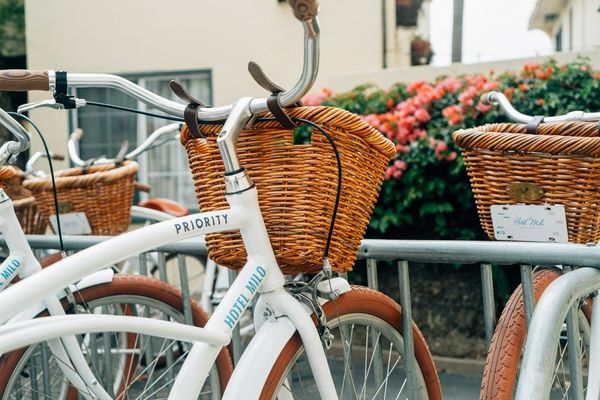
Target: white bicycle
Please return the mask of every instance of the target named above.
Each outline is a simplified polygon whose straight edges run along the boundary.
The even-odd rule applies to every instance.
[[[239,230],[248,256],[246,263],[204,328],[187,326],[168,320],[146,318],[123,297],[115,315],[98,314],[56,315],[7,323],[0,328],[0,352],[14,360],[0,369],[8,376],[3,390],[6,398],[19,398],[23,382],[35,381],[39,392],[38,376],[59,371],[63,374],[57,391],[45,386],[44,398],[64,398],[71,387],[76,387],[79,395],[86,398],[160,398],[187,399],[202,398],[204,384],[210,384],[213,399],[218,385],[210,382],[220,378],[223,387],[224,370],[218,365],[218,373],[211,374],[243,312],[259,293],[254,312],[257,333],[248,346],[221,396],[226,399],[287,398],[393,398],[439,399],[441,395],[436,372],[428,348],[416,325],[412,325],[415,371],[405,371],[401,311],[397,303],[380,293],[362,287],[352,287],[342,278],[320,272],[307,286],[293,289],[293,295],[286,291],[284,277],[276,261],[258,203],[257,189],[237,158],[236,145],[240,132],[253,116],[268,109],[266,99],[243,98],[230,106],[214,108],[198,107],[195,114],[202,121],[226,120],[217,141],[225,168],[226,198],[230,208],[205,212],[157,223],[119,236],[70,256],[41,271],[31,268],[36,265],[15,219],[3,218],[7,223],[0,227],[12,252],[2,268],[17,267],[22,280],[0,293],[0,317],[5,322],[42,299],[56,303],[55,294],[72,283],[106,266],[164,244],[210,233]],[[67,74],[50,71],[0,71],[0,89],[35,90],[63,90],[69,87],[114,87],[170,115],[183,116],[184,106],[160,97],[117,76],[94,74]],[[295,103],[313,85],[318,65],[318,25],[315,1],[290,1],[305,30],[305,61],[301,78],[291,90],[280,94],[279,101],[284,106]],[[86,373],[87,365],[73,364],[73,368],[56,367],[49,371],[45,364],[33,362],[31,357],[22,357],[16,349],[56,340],[67,341],[76,335],[72,350],[90,360],[101,359],[102,371],[110,371],[107,381]],[[143,367],[168,363],[171,356],[182,364],[154,377]],[[5,158],[22,150],[25,140],[1,148]],[[110,335],[115,341],[92,340],[94,332],[126,332]],[[0,218],[12,213],[9,199],[0,202]],[[19,134],[19,126],[3,117],[4,125]],[[158,387],[154,379],[159,377],[165,381]],[[49,348],[54,358],[56,349]]]

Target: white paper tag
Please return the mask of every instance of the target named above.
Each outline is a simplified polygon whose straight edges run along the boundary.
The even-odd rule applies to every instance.
[[[556,205],[552,206],[544,205],[491,205],[491,213],[493,226],[496,240],[503,240],[568,243],[568,236],[564,205]]]
[[[73,235],[80,235],[91,234],[91,228],[84,212],[76,212],[74,213],[70,213],[60,214],[60,218],[61,228],[62,234]],[[52,215],[48,218],[51,224],[54,232],[58,232],[58,227],[57,222],[56,215]]]

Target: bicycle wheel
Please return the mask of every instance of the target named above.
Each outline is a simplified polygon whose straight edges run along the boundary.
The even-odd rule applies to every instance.
[[[91,369],[109,394],[116,399],[127,399],[131,398],[156,399],[166,398],[179,369],[192,344],[131,333],[109,332],[110,333],[87,334],[78,336],[82,351]],[[147,277],[137,276],[115,275],[112,282],[88,288],[74,294],[76,303],[74,307],[63,301],[65,311],[83,313],[97,313],[141,316],[183,322],[184,318],[181,295],[177,290],[164,283]],[[3,355],[0,359],[0,391],[3,399],[76,399],[81,397],[68,383],[59,367],[60,360],[51,352],[46,343],[41,343]],[[199,399],[219,399],[232,373],[232,364],[227,348],[220,353]],[[194,324],[203,327],[208,318],[198,306],[193,303],[192,312]]]
[[[351,291],[343,294],[337,300],[326,303],[323,308],[327,317],[327,324],[334,336],[333,344],[327,352],[327,358],[334,380],[339,398],[392,399],[404,398],[408,396],[404,366],[404,352],[402,330],[402,314],[400,306],[391,299],[381,293],[362,287],[353,287]],[[272,399],[277,398],[309,399],[320,398],[298,333],[296,333],[285,346],[272,369],[261,394],[261,399]],[[412,329],[414,340],[416,376],[417,376],[418,399],[442,399],[440,384],[431,354],[424,339],[417,326],[413,323]]]
[[[517,376],[526,337],[525,313],[522,292],[522,285],[519,285],[511,296],[502,313],[495,330],[485,364],[480,395],[480,399],[511,400],[516,392]],[[551,398],[566,399],[570,398],[568,390],[570,383],[566,330],[561,336],[553,379]],[[580,332],[581,336],[580,347],[583,356],[581,361],[585,372],[587,365],[587,354],[589,354],[589,323],[591,319],[591,305],[589,301],[583,301],[579,310]],[[533,273],[533,285],[536,303],[548,285],[562,274],[558,271],[553,269],[542,269]]]

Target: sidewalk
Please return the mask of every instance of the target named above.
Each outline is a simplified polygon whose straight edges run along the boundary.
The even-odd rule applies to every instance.
[[[479,360],[459,359],[443,357],[434,357],[442,388],[442,392],[444,400],[461,400],[478,399],[483,372],[484,360]]]

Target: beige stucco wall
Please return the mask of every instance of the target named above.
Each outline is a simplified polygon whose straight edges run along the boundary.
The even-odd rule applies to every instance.
[[[588,51],[595,48],[600,48],[600,23],[598,11],[600,7],[600,0],[567,0],[559,4],[555,2],[554,6],[558,13],[557,17],[553,22],[549,23],[546,31],[551,38],[554,44],[556,44],[556,35],[562,27],[562,38],[561,45],[563,51]],[[543,13],[535,15],[539,20],[544,17]]]
[[[440,67],[422,66],[403,68],[392,68],[384,70],[378,69],[364,71],[357,73],[343,73],[331,77],[330,83],[332,88],[339,92],[350,90],[360,83],[373,83],[382,88],[388,88],[393,84],[399,82],[409,83],[418,80],[425,80],[430,81],[442,75],[451,76],[480,73],[487,74],[493,69],[497,73],[521,69],[525,63],[535,61],[542,62],[549,57],[531,57],[518,59],[469,64],[456,64]],[[591,64],[596,69],[600,69],[600,50],[595,51],[559,53],[550,56],[560,63],[566,63],[574,60],[580,56],[589,57]]]
[[[240,96],[264,96],[265,92],[253,82],[246,70],[247,61],[257,61],[272,79],[284,87],[292,86],[301,71],[303,27],[293,17],[286,2],[280,3],[276,0],[221,0],[217,1],[181,0],[101,0],[56,0],[50,1],[26,0],[26,24],[28,67],[32,69],[62,69],[72,72],[102,72],[115,73],[201,69],[211,69],[213,81],[213,102],[218,105],[228,104]],[[381,10],[379,1],[349,0],[322,0],[320,5],[321,37],[321,60],[318,87],[328,83],[333,75],[355,71],[371,70],[381,66]],[[49,135],[51,148],[66,153],[66,141],[68,132],[67,113],[50,110],[38,110],[31,115]],[[49,97],[48,93],[39,92],[30,94],[30,101]],[[40,147],[34,144],[34,150]]]

